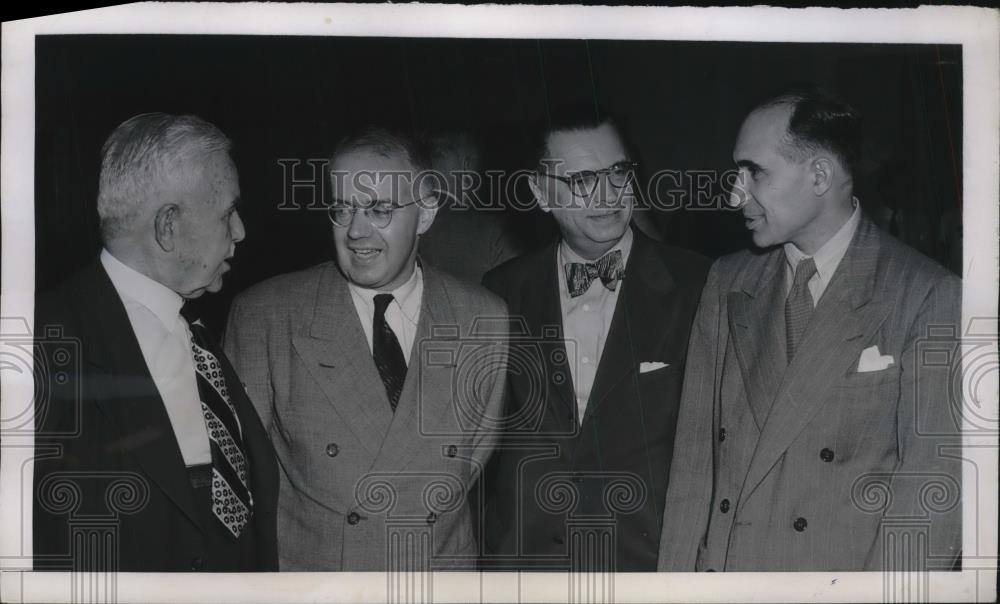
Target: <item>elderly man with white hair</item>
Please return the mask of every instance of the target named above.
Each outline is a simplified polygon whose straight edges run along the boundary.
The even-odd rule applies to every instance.
[[[69,355],[44,343],[37,347],[36,447],[34,529],[35,568],[56,570],[187,571],[250,571],[277,570],[276,533],[277,468],[273,449],[235,371],[200,321],[181,313],[185,301],[221,289],[223,274],[245,232],[237,207],[240,197],[237,171],[229,153],[231,142],[217,127],[197,117],[149,113],[129,118],[114,130],[103,146],[97,206],[104,246],[99,256],[58,288],[37,297],[36,333],[75,343]],[[82,517],[102,518],[115,529],[101,533],[79,524]],[[67,366],[79,371],[55,370]]]

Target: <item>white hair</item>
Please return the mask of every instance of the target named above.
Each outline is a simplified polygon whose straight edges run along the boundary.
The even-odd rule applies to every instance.
[[[215,126],[194,115],[175,116],[162,113],[147,113],[132,117],[118,126],[107,139],[101,150],[101,168],[97,206],[102,237],[107,241],[132,228],[132,222],[142,213],[142,209],[157,198],[157,193],[185,162],[219,152],[230,152],[231,140]]]

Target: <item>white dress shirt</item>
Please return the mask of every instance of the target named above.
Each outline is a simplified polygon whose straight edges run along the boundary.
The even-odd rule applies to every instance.
[[[854,210],[851,216],[837,232],[812,256],[816,266],[816,272],[808,283],[814,306],[817,305],[845,254],[856,231],[860,220],[860,207],[858,201],[854,198]],[[793,243],[784,243],[784,249],[786,257],[786,294],[791,291],[795,268],[799,262],[809,257],[796,247]]]
[[[176,292],[125,265],[105,249],[101,251],[100,260],[124,305],[147,367],[165,406],[185,464],[191,466],[211,463],[210,444],[200,400],[191,346],[191,338],[187,322],[179,313],[184,301]]]
[[[594,279],[585,293],[576,297],[570,297],[567,281],[566,264],[577,262],[587,263],[597,261],[587,261],[574,252],[563,240],[558,247],[557,257],[563,332],[578,411],[578,421],[582,423],[604,347],[611,325],[616,305],[623,283],[619,281],[614,291],[607,289],[599,278]],[[622,255],[622,270],[626,265],[634,238],[630,227],[623,237],[607,254],[620,250]]]
[[[401,286],[390,292],[395,299],[387,306],[385,314],[386,321],[398,340],[408,366],[420,315],[423,289],[422,269],[417,265],[409,279]],[[354,305],[366,337],[370,352],[373,352],[374,297],[381,292],[364,288],[349,282],[349,288]]]

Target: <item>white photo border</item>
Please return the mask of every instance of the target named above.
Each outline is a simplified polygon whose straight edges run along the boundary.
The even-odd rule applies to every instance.
[[[34,280],[34,55],[36,35],[141,33],[557,39],[583,38],[716,41],[933,43],[962,45],[963,68],[963,333],[992,339],[992,354],[996,355],[1000,197],[998,132],[1000,128],[1000,20],[997,11],[970,7],[922,7],[918,9],[651,8],[647,7],[375,5],[209,4],[145,3],[4,23],[2,35],[2,293],[0,308],[5,334],[18,326],[7,318],[23,317],[32,325]],[[887,577],[880,573],[619,573],[613,585],[615,602],[722,601],[816,602],[883,601]],[[298,573],[222,575],[120,574],[113,583],[113,601],[174,602],[354,602],[387,600],[385,573]],[[4,438],[0,473],[0,600],[9,602],[86,601],[85,582],[69,573],[31,573],[31,465],[33,438],[18,435]],[[965,434],[963,485],[976,484],[977,498],[963,497],[963,571],[930,574],[927,601],[988,601],[996,598],[997,562],[997,436]],[[468,573],[433,573],[433,599],[440,602],[568,602],[571,577],[563,573]],[[3,418],[17,401],[31,400],[33,388],[30,366],[19,372],[5,370],[2,383]],[[997,421],[997,372],[987,378],[978,415]]]

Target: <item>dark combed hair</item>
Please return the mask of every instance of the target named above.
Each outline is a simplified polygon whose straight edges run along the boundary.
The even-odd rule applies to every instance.
[[[813,84],[798,84],[772,95],[754,106],[757,110],[778,105],[789,105],[792,110],[788,123],[786,147],[792,155],[791,159],[800,160],[815,153],[819,149],[824,149],[834,154],[852,178],[856,175],[860,163],[863,139],[862,118],[851,105]]]
[[[369,149],[383,156],[388,157],[396,153],[403,153],[415,171],[420,172],[430,170],[432,165],[431,154],[427,142],[420,136],[407,134],[401,131],[381,126],[373,126],[369,125],[356,130],[341,139],[336,145],[330,156],[331,161],[342,154],[364,148]]]
[[[618,131],[619,136],[623,136],[620,124],[616,117],[598,104],[591,102],[580,102],[560,105],[550,109],[545,115],[540,118],[535,129],[536,137],[533,153],[533,168],[538,167],[542,159],[545,159],[549,152],[548,145],[548,139],[552,133],[594,129],[608,123]]]

